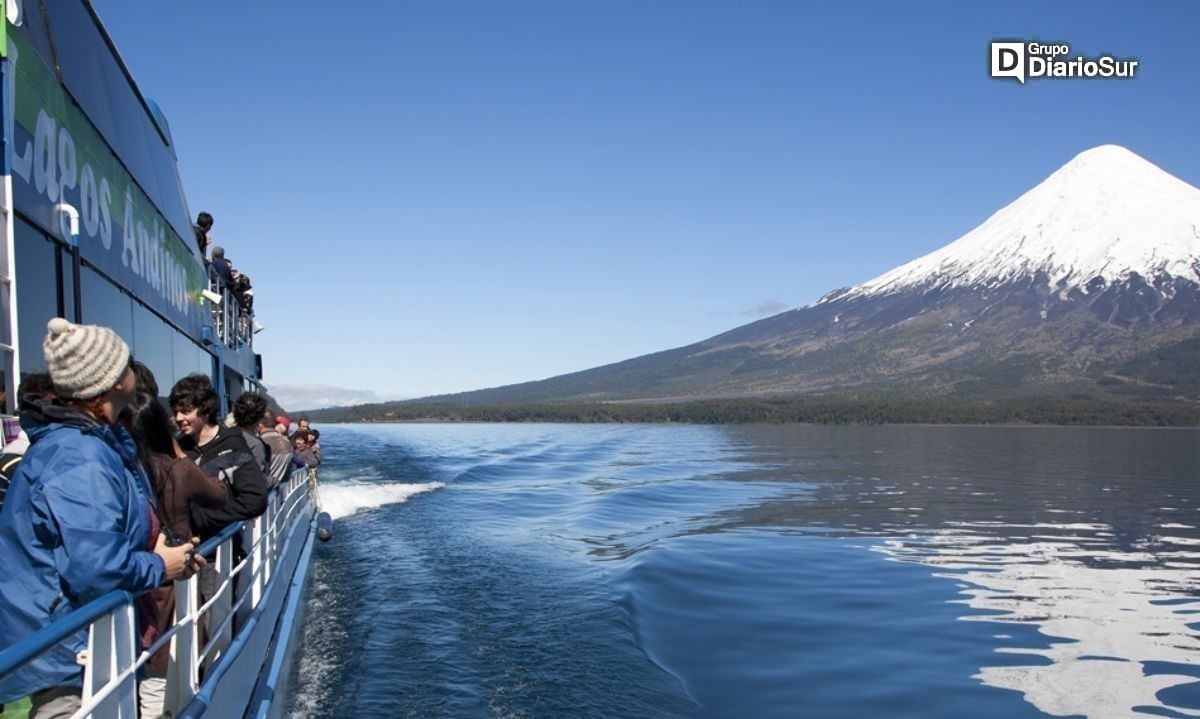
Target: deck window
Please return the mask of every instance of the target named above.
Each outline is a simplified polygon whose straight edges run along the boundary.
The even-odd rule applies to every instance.
[[[130,346],[134,346],[133,315],[133,302],[131,297],[123,292],[93,269],[85,266],[82,271],[83,323],[104,326],[114,329]]]
[[[174,376],[176,381],[189,374],[198,373],[211,377],[213,372],[213,361],[211,355],[186,336],[180,333],[173,333],[173,356]],[[164,384],[160,380],[160,385]]]
[[[19,342],[22,351],[20,359],[22,375],[46,370],[46,365],[42,352],[42,342],[46,334],[46,327],[49,320],[57,315],[59,306],[56,256],[56,245],[38,230],[18,218],[14,223],[14,234]]]
[[[154,375],[159,385],[160,395],[166,396],[177,377],[174,372],[172,335],[177,332],[154,313],[138,303],[134,303],[133,311],[134,323],[134,340],[133,351],[135,358],[146,365]]]

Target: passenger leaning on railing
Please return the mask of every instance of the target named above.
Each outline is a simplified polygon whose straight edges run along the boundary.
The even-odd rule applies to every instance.
[[[231,268],[231,274],[233,281],[230,289],[234,297],[243,310],[247,312],[251,311],[253,307],[253,288],[249,276],[241,272],[235,268]]]
[[[239,396],[232,407],[232,415],[234,419],[234,425],[239,428],[248,447],[262,470],[269,486],[273,484],[268,475],[270,466],[269,461],[271,450],[259,436],[258,427],[260,421],[267,411],[268,402],[263,396],[250,392],[246,392]]]
[[[309,430],[310,440],[310,448],[319,465],[322,460],[322,449],[319,443],[320,431],[314,428]]]
[[[220,509],[202,509],[193,507],[191,513],[193,525],[203,540],[214,536],[231,523],[256,517],[265,511],[267,504],[267,485],[261,469],[247,445],[239,428],[221,426],[218,419],[219,398],[208,376],[193,373],[178,381],[171,391],[169,401],[177,427],[181,434],[180,445],[190,458],[208,475],[217,477],[225,483],[230,493],[230,500]]]
[[[292,434],[292,439],[294,439],[296,434],[300,432],[308,432],[310,429],[310,420],[306,417],[299,417],[297,420],[297,427],[296,432]]]
[[[201,257],[207,266],[209,260],[206,253],[211,241],[209,234],[214,222],[212,215],[205,211],[201,211],[197,217],[196,223],[193,228],[197,244]]]
[[[0,647],[9,647],[74,609],[115,589],[138,593],[194,572],[205,560],[192,554],[193,543],[169,548],[155,518],[155,500],[129,434],[115,419],[134,397],[135,379],[128,346],[109,328],[73,324],[59,317],[50,321],[43,351],[58,398],[52,401],[32,397],[22,409],[21,422],[32,442],[14,477],[0,517]],[[83,671],[76,655],[86,648],[87,630],[82,630],[0,682],[0,703],[32,695],[31,718],[68,716],[81,706]]]
[[[127,416],[130,430],[138,448],[139,457],[150,478],[158,503],[159,516],[164,532],[172,542],[178,542],[197,534],[190,520],[189,508],[220,509],[228,500],[228,492],[224,484],[213,477],[209,477],[186,456],[174,438],[170,417],[161,403],[149,394],[139,392],[130,406]],[[142,719],[161,716],[163,709],[170,646],[163,646],[149,659],[143,680],[138,684]],[[144,627],[141,633],[143,649],[147,648],[173,625],[175,613],[175,591],[173,586],[155,588],[151,593],[156,617],[153,627]]]
[[[293,449],[290,441],[278,431],[277,417],[269,409],[260,420],[258,429],[260,438],[270,451],[267,477],[270,485],[275,486],[284,481],[287,477],[292,468],[292,459]]]
[[[293,437],[293,444],[294,448],[293,457],[293,466],[298,469],[306,467],[313,468],[319,466],[320,460],[316,457],[311,448],[312,436],[310,432],[302,430],[297,432]]]
[[[211,269],[221,281],[224,288],[232,290],[234,283],[234,279],[232,273],[232,264],[225,256],[225,252],[222,246],[212,246],[212,254]]]

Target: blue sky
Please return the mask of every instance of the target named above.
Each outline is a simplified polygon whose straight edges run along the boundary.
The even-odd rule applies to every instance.
[[[1180,2],[612,2],[277,2],[229,3],[95,0],[95,5],[145,94],[157,101],[170,120],[191,208],[215,214],[214,238],[254,281],[267,384],[323,384],[411,397],[546,378],[693,342],[864,280],[952,241],[1085,149],[1104,143],[1122,144],[1184,180],[1200,186],[1200,55],[1194,47],[1200,4]],[[988,77],[988,43],[995,38],[1067,42],[1074,53],[1139,57],[1140,75],[1132,81],[993,80]]]

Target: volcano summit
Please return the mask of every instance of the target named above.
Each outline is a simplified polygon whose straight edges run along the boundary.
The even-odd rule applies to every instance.
[[[1107,285],[1128,281],[1135,275],[1145,278],[1171,277],[1200,283],[1200,192],[1122,147],[1106,145],[1084,152],[963,237],[941,249],[840,294],[828,297],[824,301],[884,294],[925,287],[988,287],[1041,276],[1056,291],[1084,290],[1097,281]]]

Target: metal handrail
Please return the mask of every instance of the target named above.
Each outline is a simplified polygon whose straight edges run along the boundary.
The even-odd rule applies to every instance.
[[[268,535],[265,533],[247,548],[247,556],[230,570],[227,577],[216,587],[211,598],[197,609],[194,616],[189,616],[185,622],[178,623],[167,632],[163,636],[173,635],[178,627],[194,623],[195,619],[207,613],[218,601],[227,590],[232,590],[234,578],[241,574],[246,568],[255,551],[263,544]],[[232,624],[238,612],[251,596],[249,592],[244,592],[229,606],[227,615],[218,625],[209,628],[210,638],[198,653],[201,661],[205,660],[215,649],[221,649],[220,644],[224,630]],[[302,482],[296,485],[286,497],[282,497],[281,504],[292,503],[280,522],[278,513],[272,523],[272,531],[277,533],[281,524],[289,526],[296,509],[302,503],[292,498],[305,487]],[[249,575],[249,581],[260,579],[265,570],[265,565],[260,563]],[[256,520],[248,520],[240,525],[230,525],[241,531]],[[281,494],[282,485],[271,490],[271,498]],[[209,549],[215,552],[219,545],[232,538],[232,534]],[[209,539],[210,543],[222,536],[218,535]],[[206,546],[207,542],[198,548],[198,552]]]
[[[253,325],[255,317],[253,310],[244,309],[230,288],[221,280],[210,266],[208,273],[208,290],[222,297],[220,304],[213,307],[213,322],[221,343],[230,348],[235,350],[242,346],[253,348]]]
[[[40,655],[114,610],[134,600],[134,594],[121,590],[114,590],[73,611],[8,648],[0,653],[0,681],[6,679],[13,673]]]
[[[196,550],[197,554],[206,557],[211,554],[215,553],[220,544],[227,540],[232,538],[240,532],[244,523],[254,521],[252,520],[244,520],[241,522],[236,522],[227,526],[218,533],[201,543]],[[268,504],[270,501],[270,496],[268,496]],[[278,490],[272,490],[273,493]]]
[[[178,716],[182,719],[201,716],[213,699],[216,683],[231,667],[241,645],[245,643],[251,631],[260,620],[266,606],[260,601],[251,611],[238,634],[229,645],[228,649],[209,671],[205,678],[204,686],[200,687],[189,704],[185,706]],[[274,575],[268,582],[268,586],[280,580],[280,575]],[[250,596],[248,591],[244,596]]]

